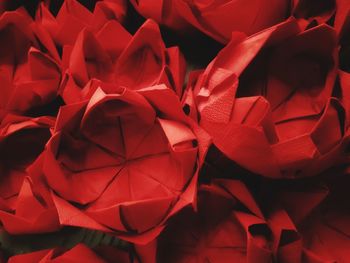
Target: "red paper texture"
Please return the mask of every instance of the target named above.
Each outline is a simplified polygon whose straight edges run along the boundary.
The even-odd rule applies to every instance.
[[[61,224],[114,232],[127,239],[142,243],[159,234],[167,218],[185,206],[194,202],[196,191],[196,182],[201,156],[205,150],[196,146],[207,138],[202,135],[196,136],[196,128],[192,129],[192,123],[182,111],[176,95],[164,85],[134,91],[123,88],[117,93],[107,94],[100,88],[95,91],[90,100],[68,105],[61,108],[52,137],[48,143],[44,155],[43,171],[48,184],[53,191],[52,196],[56,206]],[[172,108],[162,102],[171,102]]]
[[[87,1],[77,0],[43,1],[3,0],[0,4],[0,262],[36,262],[205,263],[350,263],[349,165],[350,117],[350,0],[109,0]],[[74,231],[92,233],[111,239],[107,243],[100,240],[75,240]],[[65,237],[55,243],[39,244],[37,237]],[[18,245],[12,240],[22,240]]]
[[[196,28],[219,42],[226,43],[231,39],[232,32],[240,32],[247,35],[251,35],[281,22],[290,17],[296,17],[304,28],[310,23],[316,22],[320,24],[325,22],[331,18],[334,14],[337,7],[335,0],[325,0],[321,2],[314,0],[272,0],[268,2],[262,0],[246,1],[239,0],[235,1],[230,0],[210,1],[196,0],[192,1],[182,0],[131,0],[131,2],[138,12],[147,18],[151,18],[156,21],[180,32],[192,31],[188,29]],[[347,7],[346,1],[339,0],[338,8]]]
[[[125,263],[129,262],[127,253],[116,251],[112,255],[111,251],[104,249],[103,251],[109,253],[102,256],[98,255],[98,254],[86,246],[82,244],[78,244],[73,248],[69,250],[65,251],[59,248],[53,249],[43,250],[31,253],[14,256],[9,259],[8,263],[47,263],[51,262],[60,263],[68,262],[73,263],[83,262],[92,263],[107,263],[112,262]],[[112,259],[108,258],[109,254],[114,257]]]
[[[2,85],[2,90],[0,103],[1,107],[0,118],[4,111],[11,111],[15,113],[23,113],[33,108],[47,103],[55,97],[57,93],[61,75],[60,68],[60,58],[52,40],[48,33],[39,25],[33,22],[32,18],[23,9],[19,9],[15,11],[5,13],[0,17],[1,43],[1,70],[0,77]]]
[[[315,175],[338,163],[342,163],[344,145],[347,140],[345,114],[345,110],[338,97],[333,92],[337,76],[336,33],[332,28],[323,25],[301,32],[295,20],[290,20],[251,37],[232,40],[217,56],[200,76],[192,92],[192,103],[198,107],[200,118],[200,124],[213,138],[214,144],[231,159],[252,172],[273,178],[295,178]],[[314,44],[322,40],[323,46]]]

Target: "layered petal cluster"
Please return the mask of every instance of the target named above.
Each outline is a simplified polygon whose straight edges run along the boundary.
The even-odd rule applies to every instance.
[[[44,27],[50,34],[55,43],[62,48],[66,45],[73,45],[75,42],[79,34],[83,29],[87,28],[92,31],[99,31],[109,23],[113,21],[116,22],[121,22],[124,20],[126,13],[126,2],[123,0],[105,0],[95,1],[93,11],[90,10],[76,0],[67,0],[62,3],[56,16],[50,11],[50,7],[54,4],[54,1],[45,1],[41,3],[36,12],[36,21]]]
[[[346,263],[350,261],[349,193],[350,91],[350,0],[56,0],[28,1],[18,0],[0,2],[0,262],[42,262],[199,263]]]
[[[114,21],[110,21],[96,34],[85,28],[78,36],[73,46],[66,45],[63,51],[63,66],[66,70],[66,74],[61,87],[62,98],[68,103],[72,103],[83,99],[90,96],[101,83],[110,83],[117,87],[123,87],[135,90],[161,84],[165,84],[176,92],[180,97],[182,94],[182,88],[185,75],[185,63],[178,47],[166,48],[161,37],[158,25],[151,20],[147,20],[132,37],[121,25]]]
[[[273,178],[292,178],[316,175],[327,169],[344,161],[344,147],[346,147],[347,136],[345,108],[335,90],[338,73],[338,53],[336,31],[327,25],[321,25],[302,32],[294,19],[275,26],[251,37],[232,40],[200,75],[193,89],[188,91],[189,98],[184,101],[198,114],[200,124],[213,138],[214,144],[227,156],[241,166],[255,173]],[[322,45],[316,44],[322,41]]]
[[[196,0],[192,1],[186,0],[158,0],[154,1],[144,0],[130,0],[133,5],[139,13],[148,18],[151,18],[162,24],[179,31],[191,31],[190,29],[196,28],[219,42],[226,43],[231,39],[232,32],[241,32],[248,36],[279,23],[290,17],[295,17],[299,19],[301,24],[305,26],[311,23],[323,23],[331,19],[334,14],[337,7],[335,0],[325,0],[321,2],[313,0],[255,0],[251,1],[237,0]]]
[[[4,13],[0,18],[0,33],[1,43],[0,66],[1,70],[0,74],[1,86],[0,111],[0,118],[8,112],[19,114],[23,114],[35,108],[50,103],[57,95],[61,77],[60,62],[61,61],[53,41],[47,31],[33,21],[23,8],[18,10]]]
[[[61,224],[88,228],[118,233],[125,238],[142,243],[159,234],[165,221],[172,215],[195,200],[197,174],[203,149],[198,148],[199,138],[196,134],[197,127],[192,128],[192,123],[182,111],[179,101],[175,94],[164,85],[134,91],[124,88],[113,94],[106,94],[101,88],[97,89],[90,99],[62,107],[58,116],[53,134],[44,153],[43,171],[48,184],[53,191],[53,198],[58,211]]]
[[[45,145],[51,136],[50,130],[54,124],[54,119],[47,117],[31,118],[12,115],[7,115],[1,123],[0,130],[0,169],[1,173],[0,200],[0,219],[5,230],[15,234],[48,232],[57,230],[59,228],[58,215],[45,183],[40,180],[40,160],[39,156],[44,149]]]

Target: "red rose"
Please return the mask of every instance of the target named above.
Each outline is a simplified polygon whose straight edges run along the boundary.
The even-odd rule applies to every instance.
[[[76,0],[65,0],[56,17],[54,17],[44,3],[42,3],[37,11],[36,17],[36,21],[40,22],[50,33],[56,44],[62,47],[66,45],[73,45],[79,33],[85,28],[87,28],[92,31],[100,30],[109,20],[119,21],[123,21],[126,14],[126,4],[125,0],[109,0],[97,1],[93,12],[86,8]]]
[[[14,256],[9,259],[8,263],[51,263],[64,263],[62,262],[77,263],[81,262],[88,263],[106,263],[111,262],[126,263],[130,262],[127,253],[120,251],[114,254],[113,261],[108,260],[103,257],[96,254],[93,250],[82,244],[79,244],[69,250],[65,250],[57,248],[55,249],[50,249],[24,254]]]
[[[121,87],[117,93],[107,94],[100,89],[96,90],[90,100],[68,105],[61,108],[53,135],[46,147],[43,169],[46,179],[50,187],[54,192],[53,196],[62,225],[71,225],[113,232],[121,237],[140,243],[146,242],[158,235],[167,219],[186,205],[192,203],[195,195],[197,172],[200,165],[199,158],[205,150],[205,146],[200,142],[197,148],[197,129],[183,113],[177,97],[171,90],[162,85],[134,91]],[[204,135],[199,133],[200,138]]]
[[[51,136],[50,129],[54,123],[54,119],[43,117],[33,119],[8,115],[3,119],[0,129],[0,169],[1,173],[0,196],[0,220],[6,231],[17,234],[45,232],[56,230],[58,226],[57,213],[53,206],[49,193],[44,184],[39,180],[35,174],[35,165],[32,164],[44,149],[46,143]],[[40,163],[39,159],[36,163]]]
[[[101,30],[96,33],[84,30],[80,33],[74,46],[65,46],[63,53],[63,64],[66,69],[66,77],[62,85],[61,92],[64,99],[68,104],[89,97],[100,84],[100,82],[110,83],[117,87],[125,87],[135,90],[163,83],[175,90],[180,97],[182,94],[182,87],[185,74],[185,62],[178,48],[176,47],[166,48],[162,40],[158,26],[153,21],[148,20],[141,27],[133,37],[116,21],[109,21]]]
[[[336,35],[333,29],[325,25],[318,26],[301,33],[293,20],[274,27],[248,38],[236,39],[221,51],[199,78],[194,91],[194,99],[200,115],[200,124],[213,138],[213,142],[225,155],[243,167],[255,173],[274,178],[291,178],[315,175],[334,165],[342,162],[344,158],[345,124],[345,115],[334,88],[338,69],[338,53]]]
[[[0,36],[1,40],[0,69],[1,90],[0,105],[0,120],[3,112],[11,111],[17,113],[24,113],[31,109],[46,104],[52,100],[57,96],[58,87],[60,79],[60,71],[59,66],[60,60],[53,42],[48,33],[41,27],[32,21],[29,15],[22,9],[3,14],[0,19]]]

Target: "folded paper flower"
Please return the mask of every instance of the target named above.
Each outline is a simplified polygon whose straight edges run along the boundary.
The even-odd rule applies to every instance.
[[[93,12],[92,12],[77,1],[75,0],[65,0],[63,3],[56,17],[48,9],[49,3],[42,3],[38,9],[36,15],[36,21],[42,25],[50,34],[58,46],[63,47],[66,45],[72,45],[74,44],[79,33],[85,28],[87,28],[92,31],[97,31],[106,26],[109,21],[117,21],[122,22],[126,14],[126,0],[105,0],[96,2]]]
[[[61,92],[64,99],[67,103],[75,102],[83,99],[89,97],[100,84],[99,82],[110,83],[115,87],[125,87],[135,90],[163,83],[175,90],[180,97],[182,94],[182,87],[185,75],[185,62],[178,48],[176,47],[166,48],[161,36],[158,26],[151,20],[147,20],[132,37],[121,25],[114,21],[109,21],[98,33],[93,33],[86,29],[82,30],[73,46],[66,46],[63,52],[64,62],[64,66],[66,69],[66,76],[61,88]]]
[[[305,27],[314,22],[321,24],[328,21],[334,15],[336,10],[342,10],[348,3],[344,0],[325,0],[321,2],[317,0],[275,0],[271,1],[259,0],[250,1],[238,0],[209,1],[197,0],[193,1],[183,0],[158,0],[154,1],[146,0],[130,0],[133,5],[140,14],[148,18],[151,18],[160,23],[177,30],[182,33],[190,28],[194,27],[218,41],[222,43],[227,43],[230,39],[233,32],[240,32],[247,35],[251,35],[283,21],[291,16],[298,18],[299,22]]]
[[[194,202],[198,170],[205,151],[206,137],[186,116],[182,111],[181,105],[175,93],[163,85],[159,85],[137,91],[121,88],[118,93],[107,94],[101,89],[97,89],[89,101],[84,101],[62,107],[57,120],[53,136],[47,145],[43,169],[47,181],[53,192],[52,194],[58,211],[61,224],[112,232],[125,239],[140,243],[147,242],[159,234],[166,220],[183,207]]]
[[[4,13],[0,18],[0,36],[1,40],[0,67],[1,92],[0,103],[0,119],[3,112],[24,113],[33,108],[47,104],[57,96],[58,88],[61,76],[59,67],[60,59],[54,44],[49,34],[39,25],[34,22],[24,9],[19,9],[15,11]]]
[[[90,263],[110,263],[114,262],[123,263],[131,263],[126,252],[114,250],[116,251],[113,254],[113,260],[109,260],[99,255],[91,249],[86,246],[82,244],[79,244],[69,250],[59,249],[61,248],[42,250],[30,253],[18,255],[11,257],[8,261],[8,263],[64,263],[62,262],[77,263],[83,262]]]
[[[350,169],[350,0],[30,0],[0,0],[0,262],[15,262],[186,263],[346,263],[350,261],[350,216],[349,201]]]
[[[43,183],[36,178],[35,169],[36,165],[32,164],[44,149],[45,145],[51,136],[50,129],[54,124],[54,119],[43,117],[33,119],[8,115],[2,120],[0,131],[0,169],[1,173],[0,196],[0,220],[5,230],[14,234],[35,233],[52,231],[58,229],[58,217],[48,190]],[[28,176],[33,174],[33,178]],[[39,163],[38,159],[35,163]]]
[[[344,152],[347,140],[344,109],[334,89],[338,71],[337,39],[335,32],[331,27],[323,25],[301,32],[295,20],[290,20],[248,38],[237,37],[224,48],[199,77],[193,92],[194,101],[188,100],[184,103],[190,103],[189,109],[197,107],[200,118],[200,124],[213,138],[214,144],[228,157],[244,168],[261,175],[274,178],[293,178],[315,175],[336,164],[342,163],[345,157]],[[323,45],[316,45],[321,41]]]
[[[242,262],[255,263],[272,262],[271,232],[268,226],[254,200],[244,184],[237,180],[217,180],[210,185],[201,187],[198,194],[198,212],[194,212],[190,209],[185,210],[178,215],[170,223],[159,238],[157,250],[157,262],[174,262],[179,263],[184,262],[203,263]],[[152,261],[144,261],[151,263]]]
[[[262,0],[246,1],[242,0],[234,1],[230,0],[218,1],[209,1],[197,0],[193,1],[183,0],[171,0],[167,1],[161,0],[152,1],[146,0],[131,0],[134,7],[144,16],[154,19],[158,22],[179,30],[184,30],[184,28],[192,26],[196,28],[220,42],[227,43],[231,37],[232,31],[237,31],[250,35],[284,20],[289,16],[288,12],[291,4],[289,0],[275,0],[267,2]],[[269,8],[266,8],[267,3]]]

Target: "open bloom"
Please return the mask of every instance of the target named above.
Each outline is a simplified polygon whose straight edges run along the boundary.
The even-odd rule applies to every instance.
[[[7,115],[3,120],[0,127],[0,170],[1,174],[0,195],[0,220],[5,230],[11,233],[17,234],[47,232],[57,230],[59,226],[57,213],[45,184],[38,177],[36,166],[40,163],[38,157],[44,149],[45,145],[51,136],[50,131],[54,124],[54,119],[45,117],[34,118],[20,117],[11,115]]]
[[[126,0],[110,0],[96,1],[96,3],[93,11],[91,11],[75,0],[65,0],[63,3],[56,17],[49,10],[49,4],[44,2],[40,4],[36,14],[36,21],[44,27],[50,34],[54,40],[55,44],[63,48],[66,45],[73,45],[79,33],[85,28],[87,28],[92,31],[97,31],[104,27],[109,21],[117,21],[122,22],[126,14]]]
[[[201,126],[212,135],[214,143],[225,155],[241,166],[255,173],[274,178],[291,178],[314,175],[344,160],[345,118],[344,110],[334,90],[338,69],[337,37],[334,30],[325,24],[300,33],[296,21],[292,20],[281,24],[248,38],[234,39],[228,46],[224,48],[200,76],[192,93],[188,92],[194,99],[193,105],[197,106]]]
[[[39,25],[34,22],[24,9],[19,9],[12,12],[7,12],[2,15],[0,19],[0,36],[1,40],[0,67],[1,92],[0,103],[0,120],[2,114],[10,111],[19,114],[23,114],[37,107],[47,104],[57,96],[61,74],[59,66],[60,60],[54,44],[49,34]]]
[[[281,22],[289,16],[290,0],[278,0],[268,1],[268,8],[264,7],[267,3],[265,0],[243,1],[242,0],[236,1],[229,0],[219,1],[208,1],[198,0],[192,1],[184,0],[156,1],[132,0],[134,7],[143,15],[154,19],[158,22],[173,28],[181,30],[187,27],[194,27],[198,29],[219,41],[225,43],[231,38],[232,31],[238,31],[250,35],[275,24]]]
[[[165,84],[177,92],[178,96],[182,96],[182,87],[185,74],[185,61],[177,47],[166,48],[164,44],[157,24],[151,20],[147,20],[132,37],[117,21],[109,21],[100,31],[94,33],[85,28],[79,35],[77,40],[73,46],[66,46],[63,52],[63,65],[66,70],[66,75],[61,87],[61,92],[65,102],[70,103],[78,101],[89,97],[94,92],[101,82],[112,84],[112,87],[124,87],[135,90],[159,84]],[[109,92],[114,91],[110,89]]]
[[[186,205],[192,203],[196,192],[196,181],[200,155],[205,151],[196,134],[197,129],[182,111],[180,103],[174,92],[162,85],[134,91],[122,87],[118,93],[107,94],[101,89],[96,90],[91,99],[62,107],[58,117],[53,136],[47,145],[43,170],[48,184],[54,192],[53,196],[59,215],[61,224],[85,227],[115,233],[120,237],[140,243],[146,242],[158,235],[167,219]]]
[[[233,32],[241,32],[248,36],[275,25],[283,21],[292,16],[298,18],[305,27],[312,22],[320,24],[329,20],[335,12],[336,8],[335,0],[325,0],[321,2],[316,0],[253,0],[249,1],[241,0],[223,0],[219,1],[207,0],[170,0],[166,1],[158,0],[153,1],[143,0],[131,0],[131,2],[139,13],[148,18],[152,18],[158,22],[181,32],[189,28],[194,27],[220,42],[227,43],[231,38]]]

